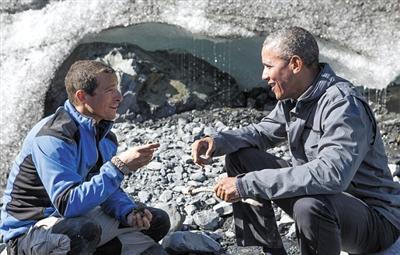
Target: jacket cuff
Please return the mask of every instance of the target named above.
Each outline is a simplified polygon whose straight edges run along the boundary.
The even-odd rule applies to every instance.
[[[111,166],[107,169],[109,169],[113,172],[114,172],[119,181],[120,181],[121,183],[124,178],[124,174],[120,171],[118,167],[114,165],[111,161],[109,161],[105,163],[106,165]]]
[[[137,206],[138,205],[134,204],[130,206],[128,206],[121,211],[121,214],[118,220],[119,220],[122,225],[127,226],[128,226],[127,219],[128,214],[132,212]]]
[[[239,174],[241,175],[237,175],[236,182],[236,187],[239,194],[240,198],[244,198],[247,197],[243,183],[242,177],[246,174]]]

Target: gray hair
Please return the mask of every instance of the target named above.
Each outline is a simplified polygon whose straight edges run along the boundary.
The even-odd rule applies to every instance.
[[[318,45],[315,39],[311,33],[304,29],[299,27],[292,27],[279,30],[274,32],[268,35],[264,41],[263,46],[267,46],[277,51],[280,55],[283,60],[289,61],[293,55],[297,55],[304,61],[305,65],[309,67],[313,66],[317,66],[319,62],[319,50]]]

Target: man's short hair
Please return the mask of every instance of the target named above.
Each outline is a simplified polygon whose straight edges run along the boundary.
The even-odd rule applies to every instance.
[[[264,41],[263,46],[267,46],[277,51],[283,59],[289,61],[291,57],[295,55],[299,56],[308,67],[315,66],[319,65],[319,50],[318,45],[315,39],[311,33],[304,29],[299,27],[291,27],[289,28],[282,29],[268,35]]]
[[[69,100],[74,104],[76,103],[75,100],[74,95],[77,90],[83,90],[90,95],[93,95],[94,91],[97,88],[96,75],[103,72],[106,73],[115,73],[115,70],[103,63],[98,61],[90,60],[79,60],[74,63],[70,68],[65,78],[65,85]]]

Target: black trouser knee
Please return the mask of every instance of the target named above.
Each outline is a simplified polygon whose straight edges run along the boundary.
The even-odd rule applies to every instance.
[[[322,254],[334,254],[341,250],[340,230],[334,210],[329,204],[329,203],[324,196],[313,196],[311,197],[304,197],[297,200],[296,201],[293,206],[293,217],[296,224],[296,229],[300,244],[303,254],[316,254],[319,252],[326,251]],[[322,240],[330,240],[328,247],[320,247],[323,242]],[[327,242],[323,244],[327,246]]]
[[[256,148],[251,147],[247,148],[243,148],[235,152],[225,155],[225,170],[230,177],[236,176],[240,174],[259,170],[266,169],[273,169],[285,167],[289,166],[288,162],[271,154],[265,152]]]
[[[81,217],[77,218],[66,218],[55,224],[52,229],[52,233],[61,234],[67,235],[70,239],[70,250],[68,254],[92,254],[96,249],[96,247],[100,241],[102,231],[100,226],[89,219],[85,217]]]
[[[275,254],[286,254],[283,248],[283,245],[278,230],[273,209],[269,200],[257,199],[264,205],[260,207],[251,206],[247,204],[239,202],[233,204],[235,223],[236,238],[238,245],[245,246],[264,246],[264,250],[272,252]],[[278,168],[288,166],[287,162],[263,151],[256,148],[244,148],[225,156],[225,170],[230,178],[231,177],[241,174],[268,168]]]
[[[142,232],[152,238],[156,242],[160,241],[168,232],[170,228],[170,222],[168,214],[164,211],[160,209],[156,208],[149,207],[147,208],[152,214],[152,220],[149,229]],[[121,252],[122,246],[121,242],[119,240],[117,236],[115,238],[101,246],[96,249],[95,255],[105,255],[118,254]],[[157,244],[154,245],[147,250],[142,254],[164,254],[165,251]]]
[[[168,214],[163,210],[156,208],[149,207],[147,208],[152,214],[152,220],[150,226],[151,227],[147,230],[141,231],[145,234],[152,238],[153,240],[157,242],[161,240],[169,231],[170,227],[170,220]]]

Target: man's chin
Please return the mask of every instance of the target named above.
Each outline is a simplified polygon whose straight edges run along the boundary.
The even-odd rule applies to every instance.
[[[104,118],[105,120],[109,121],[113,121],[118,117],[116,113],[114,114],[110,114]]]

